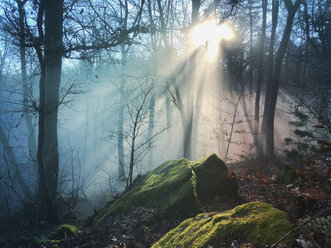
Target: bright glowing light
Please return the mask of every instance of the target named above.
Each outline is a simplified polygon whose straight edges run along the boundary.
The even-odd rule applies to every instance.
[[[196,26],[192,31],[191,34],[191,39],[193,44],[195,48],[199,47],[203,45],[206,45],[208,49],[208,53],[210,58],[214,58],[218,53],[219,43],[222,39],[228,40],[233,38],[233,33],[231,28],[226,24],[217,25],[215,20],[210,20]]]
[[[198,47],[205,44],[208,40],[213,39],[218,39],[217,35],[216,37],[217,31],[216,21],[214,20],[211,21],[208,21],[200,24],[198,25],[192,30],[191,37],[193,44],[196,47]]]
[[[219,31],[221,34],[221,38],[227,40],[232,39],[234,35],[232,29],[228,26],[230,25],[224,24],[223,24],[219,26]]]

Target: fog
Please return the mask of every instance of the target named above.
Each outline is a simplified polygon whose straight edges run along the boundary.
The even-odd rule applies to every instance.
[[[313,126],[320,122],[318,108],[325,121],[329,119],[330,111],[328,55],[321,56],[325,41],[311,28],[310,40],[306,36],[308,31],[292,20],[294,32],[285,28],[288,21],[286,9],[281,5],[277,32],[272,43],[272,25],[277,25],[272,20],[272,12],[266,10],[265,17],[259,12],[252,12],[252,3],[234,4],[221,1],[216,7],[212,1],[199,2],[197,16],[193,13],[191,1],[178,2],[166,1],[168,5],[126,3],[126,7],[119,3],[103,1],[83,1],[66,7],[60,38],[61,47],[50,55],[45,41],[39,35],[37,14],[38,4],[28,1],[25,7],[26,12],[23,35],[19,31],[19,15],[10,0],[1,5],[1,18],[0,125],[0,163],[0,206],[6,209],[4,216],[10,215],[25,204],[26,196],[25,188],[37,199],[41,185],[40,168],[47,170],[48,157],[39,159],[37,151],[47,145],[59,153],[58,160],[54,164],[59,166],[56,191],[52,197],[64,200],[73,196],[82,199],[100,199],[100,207],[115,196],[131,186],[138,175],[144,175],[165,161],[184,157],[196,161],[214,152],[228,164],[259,156],[259,147],[266,153],[271,149],[272,155],[284,156],[300,142],[305,142],[305,154],[312,143],[312,135],[306,138],[294,133],[299,128],[304,128],[306,134],[312,132]],[[44,107],[40,98],[43,75],[50,83],[53,78],[48,78],[54,68],[60,72],[59,96],[54,110],[42,112],[42,108],[51,106],[47,97]],[[52,127],[43,129],[57,135],[57,139],[39,140],[40,116],[48,118],[53,112],[57,114]],[[56,57],[62,66],[47,67],[49,61]],[[6,16],[4,10],[12,6],[12,14]],[[290,138],[292,143],[285,145],[284,138]],[[300,118],[305,120],[304,125],[298,124]],[[262,11],[260,3],[253,6]],[[42,19],[42,29],[47,31],[45,24]],[[297,16],[304,24],[304,16]],[[261,126],[264,121],[267,128]],[[54,85],[49,83],[47,89]]]
[[[100,66],[93,66],[89,62],[65,60],[63,64],[63,74],[61,82],[63,101],[60,106],[58,116],[60,173],[59,178],[59,192],[67,193],[77,189],[86,196],[119,192],[125,188],[117,179],[118,173],[118,153],[117,149],[118,119],[121,94],[125,99],[123,128],[127,139],[133,125],[130,120],[135,104],[139,105],[141,94],[152,86],[152,91],[143,109],[143,118],[138,139],[143,143],[148,139],[150,98],[155,97],[153,131],[156,136],[135,165],[134,175],[145,174],[165,161],[183,157],[183,129],[180,114],[167,88],[169,78],[178,77],[178,83],[183,90],[186,71],[178,73],[178,69],[193,52],[189,51],[175,58],[164,58],[164,54],[148,55],[144,58],[138,58],[129,54],[126,63],[120,61],[104,63]],[[211,153],[215,153],[229,162],[239,160],[252,151],[253,136],[250,126],[254,119],[253,110],[249,105],[255,99],[246,90],[239,96],[241,89],[233,89],[226,80],[222,69],[209,56],[206,47],[200,49],[197,58],[197,67],[194,71],[194,120],[192,140],[192,159],[197,160]],[[21,113],[22,93],[17,82],[19,75],[15,77],[2,80],[2,123],[10,127],[10,145],[18,155],[20,168],[25,177],[30,178],[29,184],[34,188],[37,180],[36,170],[37,165],[30,157],[31,149],[28,142],[31,138]],[[283,107],[278,105],[276,135],[276,144],[280,145],[289,132],[288,123],[290,117],[284,113]],[[125,175],[128,171],[130,144],[124,141],[125,161]],[[39,77],[35,76],[31,78],[34,88],[34,96],[38,91],[37,84]],[[35,130],[32,135],[37,140],[37,115],[32,115]],[[228,154],[226,154],[232,123],[234,123]],[[187,95],[184,90],[181,97],[186,107]],[[282,92],[279,97],[285,101],[292,101]],[[125,83],[121,90],[121,81]],[[238,108],[234,114],[237,102]]]

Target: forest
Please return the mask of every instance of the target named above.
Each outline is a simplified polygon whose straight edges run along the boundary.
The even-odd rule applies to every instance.
[[[270,247],[331,248],[331,2],[327,0],[0,0],[0,247],[115,248],[255,248]]]

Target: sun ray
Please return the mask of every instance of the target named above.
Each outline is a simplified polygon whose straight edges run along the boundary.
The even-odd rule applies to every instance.
[[[234,37],[233,31],[229,25],[225,23],[226,24],[217,25],[216,20],[212,19],[204,22],[198,25],[192,30],[191,34],[191,38],[192,44],[195,49],[202,46],[206,46],[210,60],[216,57],[219,51],[219,44],[221,40],[228,40]]]

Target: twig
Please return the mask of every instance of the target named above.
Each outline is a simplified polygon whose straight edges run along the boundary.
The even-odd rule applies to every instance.
[[[291,234],[299,229],[303,226],[307,224],[318,217],[322,215],[330,210],[331,210],[331,208],[326,208],[328,209],[325,209],[320,212],[308,220],[300,224],[296,227],[290,231],[286,233],[283,237],[271,246],[270,248],[274,248],[281,242]]]

